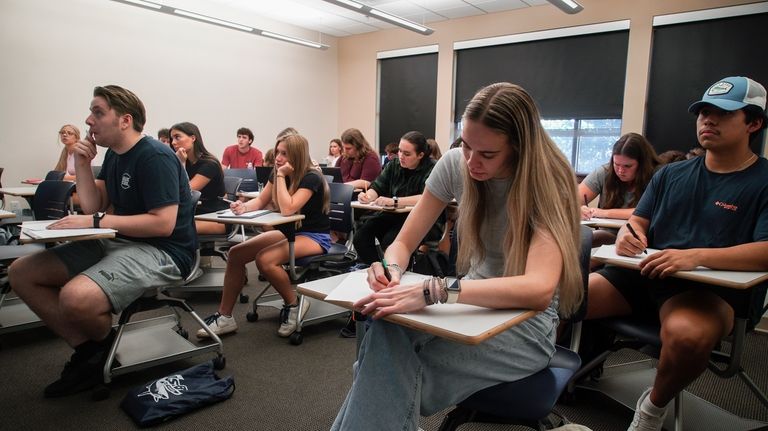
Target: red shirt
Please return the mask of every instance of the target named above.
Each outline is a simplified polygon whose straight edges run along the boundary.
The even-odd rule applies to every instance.
[[[361,179],[371,182],[381,173],[381,166],[378,155],[374,152],[370,152],[360,161],[354,161],[345,157],[340,158],[337,162],[337,166],[341,168],[342,178],[343,183]]]
[[[247,164],[251,162],[253,167],[258,166],[262,166],[263,162],[263,157],[261,151],[256,148],[251,146],[245,154],[241,153],[237,145],[231,145],[225,149],[221,163],[224,168],[238,169],[243,168],[248,168]]]

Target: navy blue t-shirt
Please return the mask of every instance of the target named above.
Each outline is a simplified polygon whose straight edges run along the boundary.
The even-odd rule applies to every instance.
[[[637,205],[634,214],[651,221],[647,235],[649,247],[660,249],[717,248],[768,240],[768,161],[762,158],[743,171],[722,174],[709,171],[704,165],[705,157],[698,157],[690,160],[666,165],[655,174]]]
[[[115,215],[134,215],[147,213],[153,209],[175,204],[179,205],[175,227],[171,235],[167,237],[139,238],[118,234],[126,239],[148,243],[168,253],[184,276],[188,275],[192,267],[197,243],[193,215],[194,211],[187,174],[174,153],[169,147],[156,140],[145,136],[132,148],[126,153],[119,155],[110,149],[107,150],[98,179],[105,181],[107,194]]]

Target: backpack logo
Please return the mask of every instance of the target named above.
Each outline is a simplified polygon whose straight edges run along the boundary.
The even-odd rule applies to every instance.
[[[177,396],[188,390],[187,386],[180,382],[185,379],[181,375],[177,374],[178,375],[168,376],[164,377],[146,386],[147,390],[139,394],[138,397],[147,396],[151,396],[155,402],[169,399],[173,395]]]

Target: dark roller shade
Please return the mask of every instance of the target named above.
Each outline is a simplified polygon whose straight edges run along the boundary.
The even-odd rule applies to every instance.
[[[620,118],[622,114],[624,86],[627,60],[628,31],[610,32],[460,50],[457,52],[455,106],[455,121],[459,122],[467,104],[479,89],[491,83],[505,81],[520,85],[528,91],[537,103],[544,118]]]
[[[384,147],[391,142],[399,142],[400,137],[409,131],[415,130],[424,134],[428,139],[435,136],[436,101],[437,85],[437,69],[438,53],[384,59],[380,60],[379,134],[379,140],[378,145],[380,153],[384,153]]]
[[[719,79],[729,76],[747,76],[764,85],[768,85],[768,58],[765,53],[765,32],[768,27],[768,14],[764,13],[735,17],[654,27],[650,78],[645,123],[645,134],[658,152],[673,150],[686,151],[697,145],[695,117],[687,111],[689,105],[700,99],[708,87]],[[760,152],[760,138],[753,145],[753,151]]]

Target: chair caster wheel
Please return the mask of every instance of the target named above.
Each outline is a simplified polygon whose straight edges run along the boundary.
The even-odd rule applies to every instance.
[[[110,397],[110,390],[105,384],[101,384],[96,387],[91,394],[92,401],[100,401],[105,400]]]
[[[214,369],[219,370],[221,370],[225,368],[226,364],[226,358],[223,356],[216,356],[218,357],[214,358],[213,363]]]
[[[246,314],[246,318],[248,322],[254,322],[258,321],[259,317],[258,313],[256,312],[249,312]]]
[[[249,297],[248,295],[240,294],[239,298],[239,302],[242,304],[245,304],[249,302]]]
[[[300,332],[295,332],[290,335],[289,340],[292,345],[298,345],[302,344],[303,340],[303,334]]]

